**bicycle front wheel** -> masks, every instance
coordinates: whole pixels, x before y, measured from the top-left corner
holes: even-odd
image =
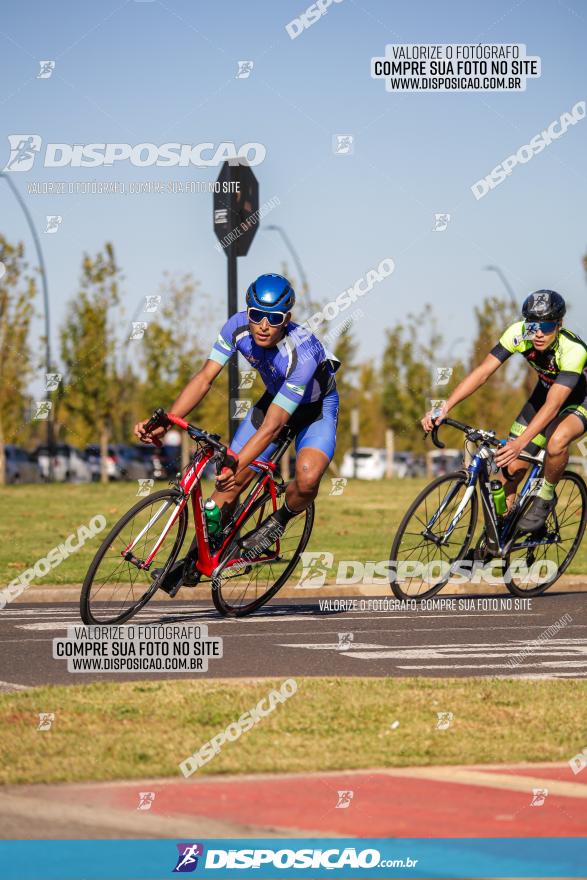
[[[474,534],[478,512],[478,501],[475,487],[471,492],[467,485],[468,476],[463,470],[437,477],[419,494],[407,511],[394,538],[390,554],[389,580],[394,595],[401,600],[429,598],[439,592],[448,582],[452,565],[466,554]],[[459,518],[450,534],[446,533],[458,512]]]
[[[567,568],[578,550],[584,534],[587,517],[587,488],[582,478],[574,472],[565,471],[556,488],[557,503],[540,532],[530,535],[519,535],[506,559],[505,572],[505,582],[509,591],[516,596],[529,597],[541,594],[554,584]]]
[[[187,526],[187,511],[184,505],[162,541],[161,537],[166,525],[173,517],[181,500],[181,493],[173,488],[156,492],[141,500],[122,517],[107,536],[98,550],[87,573],[82,589],[80,607],[82,621],[87,625],[102,624],[109,625],[123,623],[139,611],[150,599],[175,561],[183,542]],[[135,559],[144,561],[154,548],[158,549],[150,568],[162,569],[154,580],[149,572],[123,556],[124,551],[134,542],[132,554]]]
[[[257,559],[246,559],[236,540],[230,544],[224,553],[212,584],[212,596],[215,607],[223,616],[242,617],[255,611],[271,599],[286,582],[296,567],[311,535],[314,518],[314,503],[287,522],[283,535],[276,544],[270,547]],[[264,495],[253,505],[239,532],[244,534],[258,528],[264,519],[274,511],[270,495]]]

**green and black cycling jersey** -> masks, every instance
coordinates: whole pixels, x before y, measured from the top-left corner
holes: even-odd
[[[553,344],[544,350],[537,350],[530,339],[524,338],[525,321],[520,321],[511,325],[504,333],[490,353],[503,363],[514,353],[520,353],[528,363],[538,374],[540,384],[547,388],[556,383],[572,389],[578,393],[584,391],[587,395],[587,344],[575,334],[562,327]]]
[[[514,353],[520,353],[528,363],[538,374],[538,382],[530,397],[512,425],[510,432],[511,439],[520,436],[545,402],[549,389],[556,383],[572,390],[560,410],[561,414],[572,414],[580,418],[587,431],[587,344],[575,334],[565,328],[561,329],[553,344],[542,351],[535,349],[531,341],[524,338],[525,321],[520,321],[511,325],[504,333],[491,352],[502,364]],[[534,455],[546,445],[546,435],[542,433],[534,437],[524,449]]]

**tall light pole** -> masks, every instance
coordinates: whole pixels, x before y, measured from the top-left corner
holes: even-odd
[[[298,255],[284,229],[280,226],[273,224],[265,226],[265,230],[278,232],[282,238],[293,260],[302,283],[302,287],[305,293],[309,292],[309,287],[306,275]]]
[[[504,274],[500,267],[493,265],[488,265],[483,268],[487,271],[492,271],[496,273],[500,278],[506,289],[509,295],[513,305],[518,309],[518,300],[514,291]]]
[[[41,276],[44,305],[44,318],[46,342],[45,347],[45,362],[47,374],[51,372],[50,322],[49,299],[46,268],[40,243],[32,218],[22,197],[12,181],[9,174],[0,171],[0,176],[4,179],[15,197],[24,214],[32,236],[38,259]],[[54,443],[52,418],[47,418],[47,437],[49,468],[49,481],[53,479],[53,467],[52,456]]]

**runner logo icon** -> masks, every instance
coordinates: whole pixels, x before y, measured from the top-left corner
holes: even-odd
[[[14,135],[8,135],[11,153],[9,159],[3,170],[6,171],[12,170],[27,171],[31,169],[37,154],[41,148],[42,140],[39,135]]]
[[[198,864],[198,860],[203,854],[204,848],[202,843],[180,843],[176,844],[178,851],[178,856],[177,863],[173,870],[174,873],[182,873],[193,872],[196,868]]]

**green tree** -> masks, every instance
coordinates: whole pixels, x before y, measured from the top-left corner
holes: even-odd
[[[434,372],[439,363],[439,353],[442,347],[442,338],[437,329],[431,306],[426,306],[420,315],[409,314],[404,324],[399,324],[388,332],[382,360],[382,405],[386,425],[394,430],[396,449],[408,449],[420,452],[424,450],[424,437],[419,423],[432,398],[445,396],[434,386]]]
[[[337,432],[337,446],[335,461],[339,462],[343,455],[351,446],[351,410],[358,405],[358,393],[356,385],[356,379],[358,367],[355,362],[357,345],[353,338],[350,327],[346,327],[337,338],[333,348],[333,354],[340,360],[341,364],[336,374],[336,383],[340,399],[339,418]]]
[[[22,244],[13,245],[0,235],[0,329],[0,484],[5,484],[5,443],[14,441],[23,428],[28,400],[26,392],[27,384],[32,372],[31,352],[28,338],[33,309],[33,302],[36,292],[35,278],[27,274],[27,264],[24,259],[24,248]]]
[[[199,288],[199,284],[190,273],[179,276],[167,272],[159,291],[162,298],[158,309],[147,321],[148,325],[142,338],[135,341],[137,351],[135,363],[140,363],[144,377],[141,404],[145,415],[149,415],[156,406],[168,408],[202,363],[204,350],[202,343],[202,324],[207,324],[209,306]]]
[[[69,304],[65,322],[60,334],[62,360],[64,368],[64,380],[60,403],[67,418],[67,433],[75,435],[81,444],[90,442],[98,432],[101,455],[101,481],[107,482],[106,459],[120,392],[120,382],[116,367],[116,339],[111,312],[119,304],[121,275],[112,244],[106,243],[105,248],[94,257],[84,254],[79,293]]]
[[[515,359],[511,359],[498,370],[478,392],[459,405],[455,418],[481,427],[495,429],[501,437],[507,436],[510,426],[535,384],[535,375],[526,365],[517,363]],[[517,319],[518,315],[513,305],[507,300],[492,296],[484,299],[480,306],[474,308],[477,327],[468,364],[468,372],[481,363],[490,352],[506,328]],[[453,375],[452,388],[457,384]]]
[[[174,400],[208,357],[217,330],[218,316],[212,310],[209,297],[201,291],[199,282],[189,273],[181,275],[166,273],[159,291],[162,298],[161,306],[149,321],[139,349],[139,361],[144,378],[139,396],[140,410],[138,417],[142,419],[148,417],[156,407],[170,408]],[[214,383],[209,393],[197,409],[197,415],[191,418],[207,430],[220,433],[227,441],[228,387],[228,371],[226,368]]]

